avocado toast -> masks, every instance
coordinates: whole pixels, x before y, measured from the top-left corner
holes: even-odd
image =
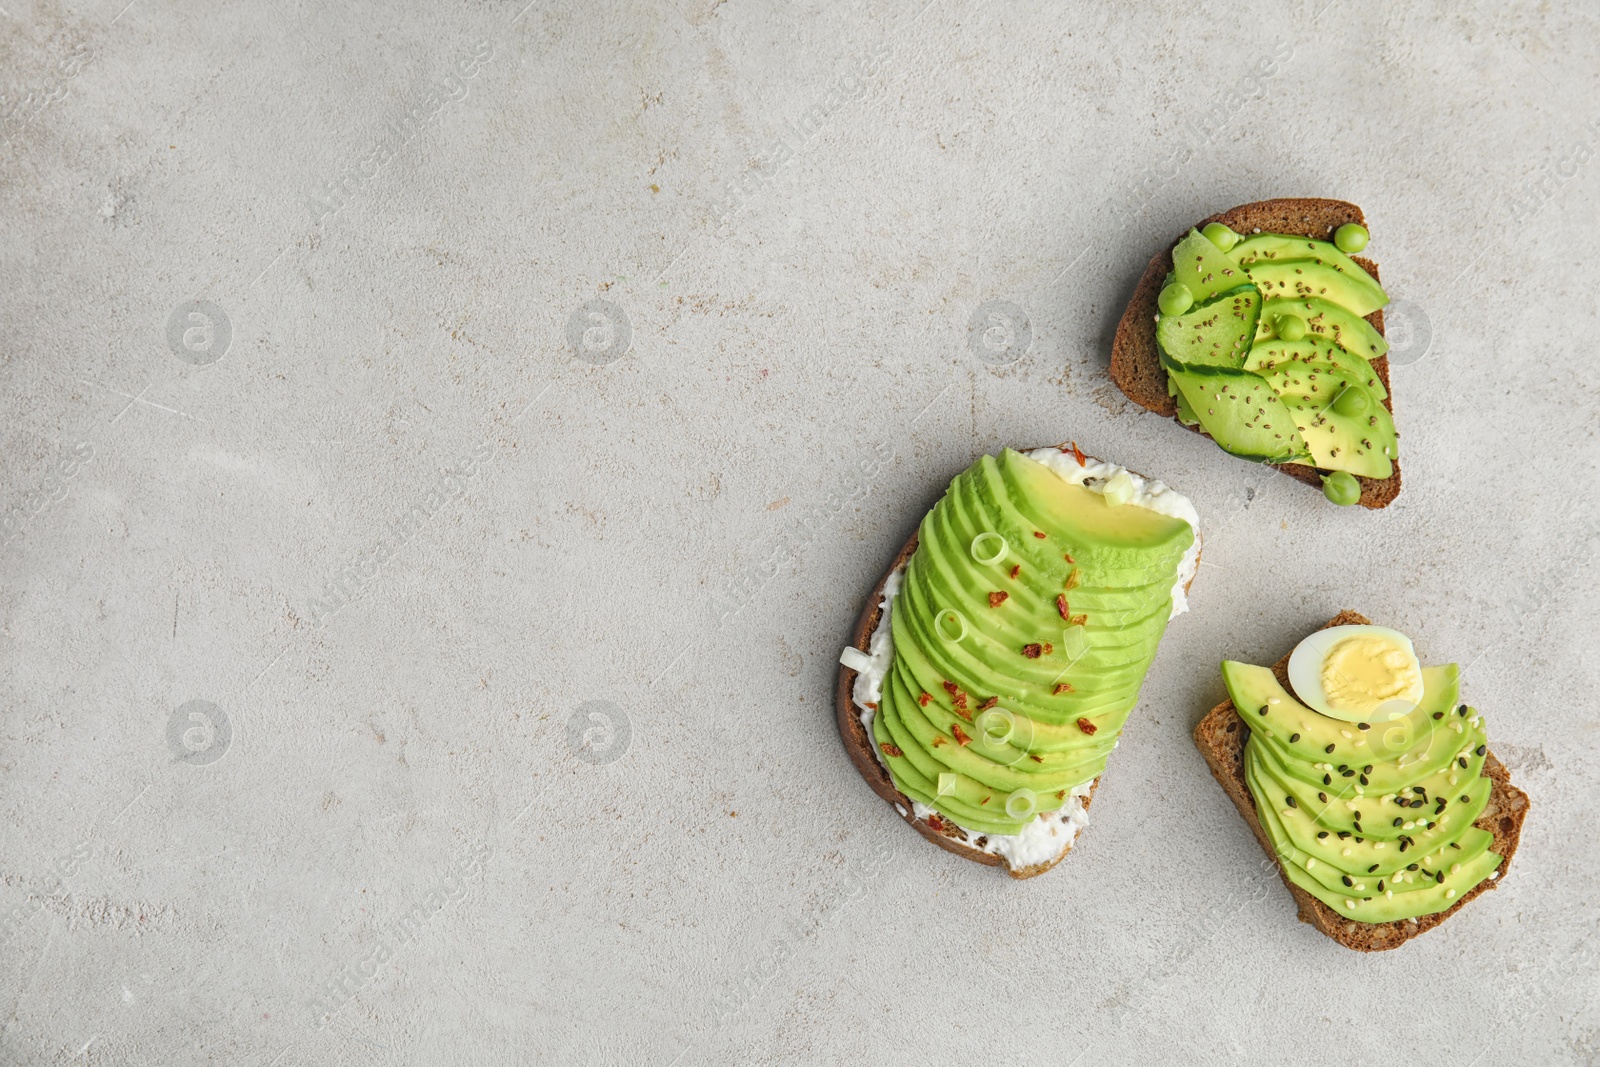
[[[1061,446],[982,457],[956,479],[909,539],[871,595],[841,661],[836,698],[837,725],[853,762],[868,783],[926,838],[953,852],[1025,879],[1049,869],[1069,850],[1084,824],[1095,784],[1130,712],[1168,620],[1183,609],[1199,556],[1198,520],[1188,499],[1156,482]]]
[[[1362,211],[1351,203],[1325,199],[1278,199],[1247,204],[1210,217],[1152,258],[1119,323],[1113,343],[1110,375],[1122,392],[1139,405],[1212,438],[1227,452],[1271,466],[1323,491],[1335,503],[1384,508],[1398,496],[1401,482],[1382,309],[1388,301],[1374,263],[1357,255],[1367,240]]]
[[[1225,661],[1222,672],[1231,697],[1208,713],[1195,728],[1194,739],[1212,772],[1271,857],[1299,907],[1300,918],[1344,946],[1361,951],[1389,950],[1438,925],[1469,901],[1499,884],[1518,846],[1529,801],[1488,747],[1481,714],[1459,701],[1459,672],[1453,664],[1414,672],[1420,698],[1397,700],[1368,717],[1331,708],[1336,718],[1305,707],[1285,689],[1298,665],[1287,655],[1270,669]],[[1328,623],[1320,633],[1382,631],[1348,610]],[[1329,659],[1322,667],[1324,679],[1340,679],[1343,668]],[[1313,684],[1299,671],[1296,694]]]

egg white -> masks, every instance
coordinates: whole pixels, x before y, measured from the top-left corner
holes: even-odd
[[[1291,688],[1298,699],[1310,708],[1327,717],[1350,722],[1384,720],[1410,714],[1421,699],[1420,664],[1411,641],[1407,636],[1389,628],[1370,625],[1343,625],[1322,630],[1312,634],[1297,645],[1290,657],[1287,670]],[[1409,658],[1419,680],[1407,696],[1389,702],[1382,708],[1367,712],[1353,712],[1334,709],[1330,705],[1322,683],[1322,671],[1329,651],[1344,639],[1363,635],[1385,638],[1399,646]]]

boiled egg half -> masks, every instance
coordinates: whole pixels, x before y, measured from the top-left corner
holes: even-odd
[[[1333,718],[1351,722],[1377,722],[1405,716],[1413,712],[1423,696],[1421,666],[1409,638],[1393,629],[1369,625],[1342,625],[1321,630],[1304,639],[1291,654],[1287,671],[1292,689],[1299,700],[1316,711]]]

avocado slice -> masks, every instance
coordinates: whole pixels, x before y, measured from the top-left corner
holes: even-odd
[[[1171,359],[1185,366],[1218,366],[1232,368],[1242,367],[1253,342],[1262,305],[1262,292],[1254,285],[1246,284],[1224,292],[1180,315],[1159,317],[1156,329],[1158,345]]]
[[[1227,255],[1248,270],[1260,261],[1287,260],[1312,260],[1347,276],[1353,283],[1377,292],[1381,301],[1379,307],[1386,305],[1387,298],[1378,282],[1357,262],[1330,242],[1304,237],[1263,233],[1249,236],[1233,247]]]
[[[1322,298],[1333,302],[1360,316],[1365,316],[1387,305],[1388,299],[1381,287],[1363,272],[1359,277],[1340,271],[1328,263],[1315,259],[1259,259],[1245,269],[1266,298]]]
[[[1214,296],[1235,288],[1248,281],[1245,270],[1208,238],[1194,228],[1173,249],[1173,265],[1172,280],[1187,286],[1197,304],[1205,302]]]
[[[1197,418],[1200,426],[1223,449],[1236,456],[1262,462],[1299,462],[1309,458],[1310,453],[1292,416],[1260,376],[1245,371],[1220,368],[1187,368],[1167,362],[1166,369],[1184,402]]]
[[[1308,367],[1329,367],[1351,373],[1380,400],[1387,398],[1388,393],[1380,377],[1368,361],[1349,354],[1326,338],[1310,334],[1304,339],[1292,342],[1276,339],[1255,342],[1242,368],[1263,375],[1281,367],[1300,365]]]
[[[1459,667],[1454,664],[1422,668],[1424,697],[1415,710],[1401,721],[1387,724],[1374,723],[1371,730],[1362,731],[1351,724],[1325,716],[1297,701],[1280,683],[1270,668],[1234,661],[1222,661],[1221,673],[1230,697],[1253,732],[1264,732],[1297,760],[1365,765],[1379,759],[1392,759],[1417,749],[1439,728],[1445,728],[1445,716],[1434,720],[1433,713],[1450,709],[1460,693]]]
[[[1257,328],[1256,341],[1278,339],[1274,325],[1279,316],[1292,315],[1303,319],[1309,332],[1327,337],[1350,354],[1371,360],[1387,354],[1388,346],[1382,335],[1362,317],[1331,301],[1319,297],[1291,298],[1279,297],[1265,300]]]
[[[1369,478],[1388,478],[1393,472],[1392,457],[1397,454],[1397,437],[1391,414],[1354,374],[1328,366],[1284,366],[1262,377],[1279,397],[1299,431],[1316,466],[1328,470],[1342,470]],[[1361,390],[1367,397],[1367,405],[1359,414],[1342,414],[1334,401],[1344,389]]]

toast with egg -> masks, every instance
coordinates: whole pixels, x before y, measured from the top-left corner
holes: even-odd
[[[1113,341],[1110,368],[1111,379],[1130,400],[1149,411],[1179,421],[1177,403],[1169,393],[1167,372],[1163,369],[1154,325],[1158,314],[1158,298],[1172,265],[1172,251],[1182,239],[1181,235],[1151,259],[1122,316]],[[1343,224],[1365,225],[1364,213],[1354,204],[1331,199],[1285,198],[1249,203],[1212,216],[1197,224],[1196,229],[1218,222],[1240,234],[1273,233],[1327,240]],[[1383,479],[1356,477],[1361,489],[1358,503],[1370,509],[1387,507],[1398,495],[1402,484],[1399,459],[1394,457],[1392,475]],[[1322,489],[1318,468],[1300,463],[1268,464],[1313,488]],[[1392,415],[1394,411],[1387,355],[1369,361],[1388,394],[1382,402]],[[1361,256],[1351,257],[1377,281],[1377,264]],[[1380,335],[1384,333],[1383,310],[1365,316]],[[1197,425],[1186,428],[1205,435]]]
[[[1299,918],[1347,948],[1365,952],[1390,950],[1437,926],[1483,892],[1498,885],[1512,861],[1529,806],[1528,796],[1511,783],[1509,772],[1491,751],[1486,754],[1482,773],[1492,781],[1490,800],[1473,825],[1493,835],[1492,850],[1503,858],[1496,874],[1462,895],[1446,911],[1385,923],[1358,922],[1347,918],[1288,879],[1257,814],[1256,803],[1247,784],[1244,765],[1245,746],[1250,734],[1249,724],[1229,698],[1214,708],[1194,728],[1193,739],[1212,773],[1269,856],[1278,864],[1279,873],[1299,908]],[[1370,624],[1366,618],[1352,611],[1343,611],[1323,627]],[[1281,684],[1289,685],[1287,654],[1271,668]]]

